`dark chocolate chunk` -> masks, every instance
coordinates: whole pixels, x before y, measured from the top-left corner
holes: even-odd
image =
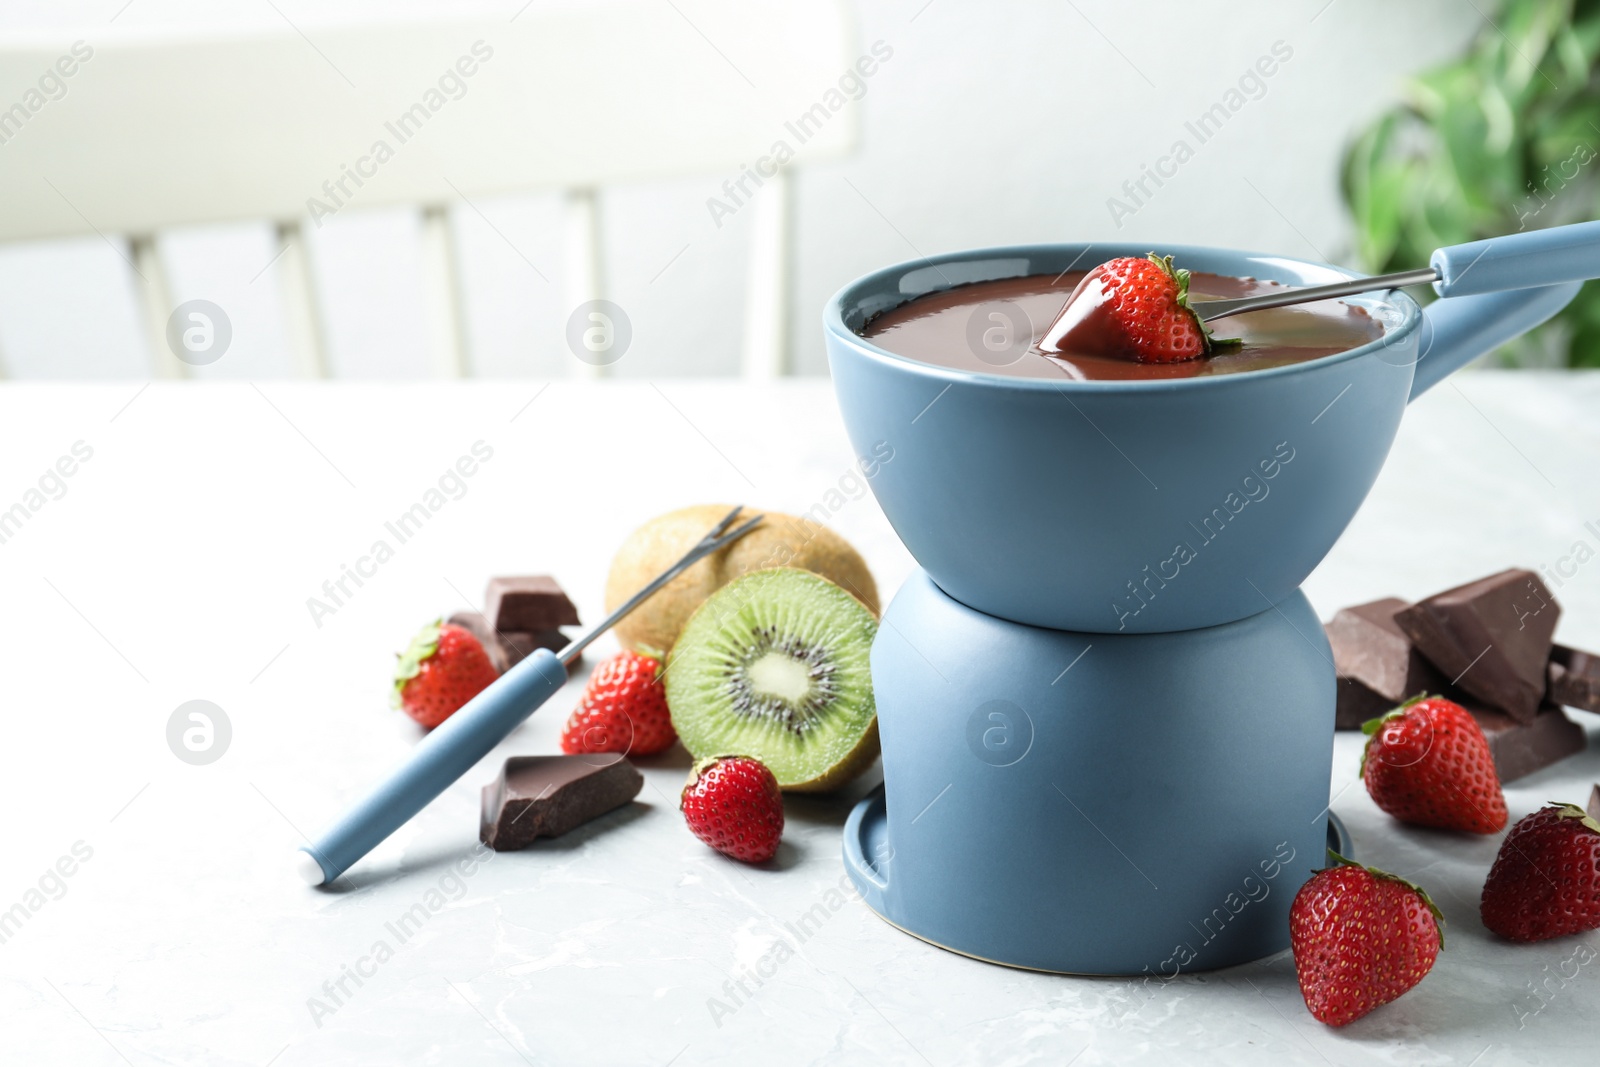
[[[1415,647],[1411,639],[1395,622],[1395,614],[1409,606],[1404,600],[1391,597],[1343,609],[1325,626],[1338,676],[1357,681],[1378,696],[1391,702],[1391,706],[1424,692],[1440,692],[1449,681]]]
[[[536,633],[510,632],[495,632],[483,615],[475,612],[458,612],[446,621],[465,628],[479,638],[499,674],[520,662],[535,650],[542,648],[558,653],[572,640],[558,629]],[[583,663],[581,655],[568,668],[575,668]]]
[[[484,614],[499,633],[535,633],[553,631],[562,626],[581,624],[576,608],[557,582],[549,575],[493,577],[486,588]]]
[[[1414,641],[1418,649],[1456,685],[1521,722],[1533,721],[1545,692],[1547,666],[1560,609],[1549,590],[1532,570],[1511,569],[1429,597],[1395,614],[1395,622]]]
[[[1596,784],[1593,788],[1586,809],[1586,814],[1597,821],[1600,821],[1600,784]]]
[[[458,612],[447,619],[447,623],[459,626],[474,634],[482,644],[497,672],[503,674],[515,661],[509,659],[507,650],[484,616],[475,612]]]
[[[482,788],[480,840],[496,851],[522,849],[540,837],[556,837],[630,802],[641,790],[645,779],[621,754],[514,756],[507,760],[498,779]]]
[[[511,632],[499,635],[510,665],[515,665],[536,649],[547,649],[553,652],[558,652],[570,643],[570,639],[557,629],[535,633]]]
[[[1547,698],[1554,703],[1600,713],[1600,657],[1556,643],[1553,648],[1547,670]]]
[[[1335,728],[1339,730],[1357,730],[1368,720],[1382,716],[1402,702],[1388,699],[1377,693],[1356,679],[1340,676],[1337,680],[1336,715]]]
[[[1559,706],[1547,703],[1541,706],[1531,723],[1520,723],[1500,711],[1476,705],[1467,705],[1486,737],[1501,783],[1513,781],[1585,749],[1587,741],[1584,729],[1566,716]]]

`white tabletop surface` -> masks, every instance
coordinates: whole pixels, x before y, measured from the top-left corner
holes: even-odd
[[[1433,973],[1405,998],[1338,1032],[1309,1018],[1288,955],[1143,991],[1129,980],[1052,977],[977,963],[902,935],[851,898],[801,945],[785,926],[841,885],[840,825],[877,771],[838,798],[790,800],[785,850],[773,869],[748,868],[711,853],[686,831],[673,803],[688,761],[680,752],[649,762],[636,806],[527,852],[501,854],[456,883],[449,866],[474,847],[479,790],[506,754],[552,752],[581,678],[362,865],[339,892],[313,892],[289,878],[289,853],[418,740],[418,730],[385,703],[392,657],[421,622],[477,599],[490,574],[552,571],[594,620],[611,551],[632,527],[655,513],[692,502],[739,501],[800,513],[850,487],[851,455],[828,384],[556,384],[0,386],[0,511],[19,501],[79,441],[93,451],[0,547],[6,734],[0,745],[0,908],[25,911],[0,947],[0,1060],[8,1064],[735,1064],[866,1063],[1567,1064],[1593,1061],[1600,1024],[1600,961],[1600,934],[1517,948],[1490,938],[1475,903],[1499,841],[1409,830],[1378,813],[1354,779],[1359,739],[1339,736],[1333,798],[1363,860],[1423,882],[1448,917],[1448,945]],[[1600,376],[1479,373],[1459,376],[1415,404],[1370,501],[1305,589],[1321,613],[1384,594],[1419,596],[1511,564],[1552,567],[1580,541],[1600,549]],[[480,440],[494,456],[319,627],[305,605]],[[887,595],[913,566],[868,495],[834,508],[831,524],[864,551]],[[1596,717],[1579,714],[1595,747],[1506,790],[1514,819],[1549,799],[1583,800],[1600,771]],[[224,708],[233,738],[218,761],[192,767],[167,748],[168,717],[193,698]],[[1587,562],[1559,587],[1565,641],[1600,647],[1600,563]],[[724,988],[787,939],[795,955],[736,1005]],[[333,1001],[324,990],[382,942],[393,954]],[[403,945],[385,924],[430,901],[439,907]]]

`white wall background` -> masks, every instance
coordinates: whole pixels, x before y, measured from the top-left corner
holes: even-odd
[[[1398,94],[1405,75],[1458,52],[1495,10],[1482,0],[1188,0],[1184,3],[1118,0],[856,0],[861,51],[880,38],[895,50],[858,103],[863,148],[851,159],[799,171],[791,338],[796,373],[826,373],[817,323],[823,301],[851,277],[889,262],[972,246],[1054,240],[1210,243],[1349,262],[1351,243],[1337,188],[1338,155],[1356,127]],[[617,377],[714,376],[737,371],[748,212],[715,227],[705,205],[726,174],[610,189],[602,195],[607,295],[626,308],[634,324],[634,345],[613,371]],[[0,247],[0,372],[18,378],[148,377],[148,362],[127,266],[100,238]],[[548,378],[568,371],[559,288],[538,281],[523,257],[558,279],[562,234],[557,197],[540,193],[480,202],[494,229],[466,208],[455,214],[464,269],[473,374]],[[416,219],[405,211],[359,211],[353,207],[310,233],[335,376],[353,378],[425,377]],[[266,225],[244,224],[170,232],[161,241],[178,301],[204,296],[226,307],[234,323],[234,347],[201,378],[270,378],[289,373],[272,270],[259,274],[275,250]],[[0,34],[25,27],[136,25],[258,26],[281,30],[285,16],[314,40],[317,26],[372,17],[432,16],[469,9],[512,17],[524,1],[389,0],[81,0],[7,0],[0,8]],[[1294,52],[1252,100],[1119,230],[1106,201],[1160,156],[1278,40]],[[683,63],[721,63],[709,46]]]

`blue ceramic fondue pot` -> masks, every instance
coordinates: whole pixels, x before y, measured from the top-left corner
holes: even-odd
[[[859,454],[894,447],[870,484],[894,529],[921,566],[890,603],[871,653],[885,784],[854,809],[844,832],[844,863],[867,903],[888,921],[935,944],[989,961],[1056,972],[1143,975],[1147,987],[1186,972],[1249,961],[1287,948],[1289,902],[1332,844],[1350,854],[1328,807],[1336,684],[1331,654],[1319,621],[1298,586],[1330,549],[1372,487],[1408,403],[1460,366],[1555,314],[1600,267],[1600,222],[1445,249],[1434,255],[1441,299],[1424,310],[1397,290],[1349,298],[1384,325],[1381,339],[1345,352],[1272,369],[1175,379],[1118,381],[1015,377],[953,369],[890,353],[858,335],[871,317],[923,294],[972,282],[1059,272],[1149,250],[1145,245],[1046,245],[969,251],[885,268],[846,286],[825,309],[826,346],[846,429]],[[1162,247],[1187,269],[1308,286],[1352,277],[1323,264],[1212,248]]]

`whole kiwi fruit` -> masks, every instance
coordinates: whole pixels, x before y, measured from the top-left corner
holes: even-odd
[[[826,526],[811,520],[769,510],[756,511],[746,508],[735,523],[759,513],[766,516],[760,525],[727,547],[698,562],[652,596],[615,627],[616,637],[627,648],[659,654],[670,650],[691,614],[715,591],[747,573],[777,567],[791,567],[815,572],[854,595],[876,616],[879,612],[878,591],[866,563],[851,545]],[[614,556],[606,583],[605,610],[611,612],[688,551],[733,508],[729,505],[708,504],[683,508],[652,519],[631,533]]]

